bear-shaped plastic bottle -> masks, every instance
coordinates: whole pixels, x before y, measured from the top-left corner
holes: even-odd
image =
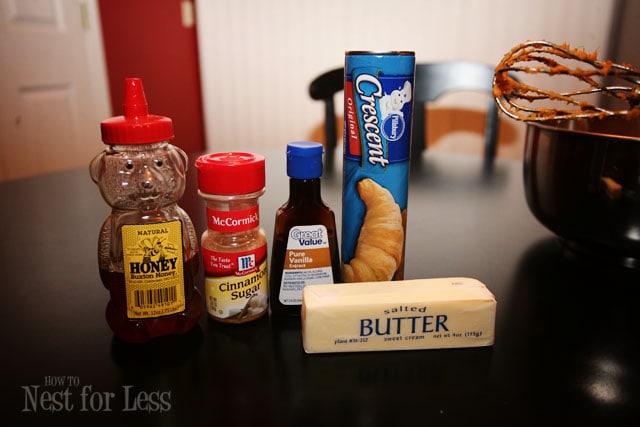
[[[195,285],[199,264],[198,239],[191,220],[184,210],[176,204],[185,191],[188,158],[184,151],[170,143],[174,136],[171,118],[149,114],[141,79],[128,77],[125,81],[124,115],[106,119],[101,124],[102,140],[108,146],[90,162],[90,175],[99,188],[104,199],[112,208],[100,231],[98,245],[100,279],[111,294],[106,310],[106,320],[117,337],[129,342],[145,342],[156,337],[172,334],[182,334],[192,329],[200,319],[203,308],[202,296]]]

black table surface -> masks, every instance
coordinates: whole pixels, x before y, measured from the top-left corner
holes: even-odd
[[[184,336],[161,338],[144,345],[127,344],[114,338],[103,317],[109,294],[99,280],[97,261],[97,233],[109,210],[85,168],[0,184],[2,238],[0,248],[2,341],[2,425],[205,425],[228,426],[271,425],[393,426],[406,424],[459,426],[480,425],[640,425],[640,331],[635,294],[640,281],[640,272],[576,258],[566,253],[556,237],[536,221],[527,207],[523,191],[521,162],[498,159],[490,173],[484,172],[479,158],[427,151],[411,173],[405,277],[416,278],[467,276],[482,280],[497,297],[496,344],[487,348],[453,349],[308,355],[303,352],[299,319],[266,317],[243,325],[222,325],[203,316],[197,328]],[[271,242],[275,211],[288,197],[284,148],[261,151],[267,156],[267,190],[261,201],[261,221]],[[191,166],[188,187],[180,204],[190,215],[199,234],[205,229],[204,204],[196,194],[195,169]],[[341,184],[339,153],[333,170],[322,180],[323,199],[335,210],[340,228]]]

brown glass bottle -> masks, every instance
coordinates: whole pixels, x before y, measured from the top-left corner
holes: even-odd
[[[323,148],[321,144],[312,142],[295,142],[287,145],[287,173],[290,178],[289,185],[290,190],[289,199],[276,212],[272,250],[269,284],[271,314],[300,315],[302,292],[303,287],[311,285],[342,282],[342,276],[334,213],[321,199],[322,156]]]

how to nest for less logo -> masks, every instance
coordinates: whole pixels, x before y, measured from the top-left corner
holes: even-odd
[[[171,410],[171,391],[154,390],[150,391],[140,390],[132,385],[123,385],[118,392],[96,390],[91,384],[81,385],[78,376],[45,376],[42,384],[21,386],[24,396],[22,413],[48,412],[52,413],[77,411],[82,412],[112,412],[119,409],[123,412],[166,412]]]

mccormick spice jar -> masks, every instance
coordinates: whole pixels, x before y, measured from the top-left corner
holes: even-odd
[[[101,124],[102,138],[108,147],[92,160],[90,166],[91,177],[97,184],[105,201],[113,208],[104,222],[99,235],[98,248],[99,271],[103,284],[111,292],[106,311],[107,322],[117,337],[130,342],[144,342],[156,337],[187,332],[197,324],[202,314],[202,298],[194,283],[199,263],[197,238],[191,219],[177,204],[185,190],[188,159],[184,151],[168,143],[174,137],[171,119],[149,114],[141,80],[136,78],[125,79],[124,115],[104,120]]]
[[[265,158],[257,154],[237,152],[225,152],[200,156],[196,161],[198,176],[199,193],[206,203],[207,230],[202,234],[201,243],[205,274],[205,284],[206,306],[210,317],[217,321],[227,323],[242,323],[258,319],[268,312],[267,247],[267,240],[264,230],[260,227],[259,206],[259,198],[265,192]]]
[[[342,255],[344,282],[356,282],[401,280],[405,276],[403,272],[409,173],[415,58],[413,52],[393,52],[383,53],[361,52],[347,52],[345,61],[344,108],[345,113],[343,179],[342,232]]]

